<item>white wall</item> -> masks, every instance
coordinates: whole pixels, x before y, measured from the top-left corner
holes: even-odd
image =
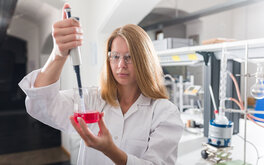
[[[264,33],[263,29],[264,25],[263,19],[264,15],[264,2],[260,2],[251,5],[247,7],[240,8],[233,11],[234,16],[233,19],[234,20],[233,27],[233,31],[234,37],[238,38],[239,39],[249,39],[260,38],[264,37]],[[238,36],[238,34],[241,34],[241,36]],[[244,36],[242,34],[244,31]],[[242,35],[244,38],[241,38]]]
[[[56,21],[60,20],[62,15],[60,10],[51,6],[47,5],[48,4],[43,4],[39,10],[49,10],[46,13],[45,17],[41,18],[41,20],[39,24],[40,34],[39,32],[40,40],[40,48],[42,49],[46,40],[49,35],[51,35],[52,30],[52,26]]]
[[[260,2],[248,6],[239,8],[208,16],[200,18],[200,19],[186,23],[187,27],[187,35],[195,33],[199,33],[201,40],[204,40],[219,37],[223,37],[234,38],[240,40],[259,38],[264,37],[264,30],[263,32],[264,23],[261,19],[263,18],[264,14],[264,2]],[[196,6],[194,5],[188,5],[191,6]],[[199,7],[201,5],[201,4],[197,6]]]
[[[234,16],[233,19],[233,30],[232,28],[233,37],[241,40],[248,39],[263,38],[264,36],[264,30],[263,32],[264,27],[264,23],[262,19],[263,17],[264,19],[264,2],[261,2],[254,4],[247,7],[240,8],[233,11]],[[252,97],[250,94],[250,87],[255,83],[255,79],[253,78],[249,78],[248,81],[247,95],[248,97]],[[248,71],[250,73],[255,73],[257,68],[256,69],[256,64],[250,63],[249,62]],[[244,83],[242,80],[241,86],[244,87]],[[244,96],[244,90],[241,91],[242,95]],[[242,73],[244,70],[244,65],[242,68]]]
[[[230,0],[200,0],[199,1],[195,0],[177,0],[177,4],[178,8],[187,12],[190,13],[194,12],[207,8],[220,4],[230,1]]]
[[[220,4],[225,2],[229,0],[212,0],[214,1],[208,0],[198,0],[200,1],[194,0],[161,0],[157,5],[157,7],[172,8],[177,8],[181,10],[185,11],[189,13],[204,9],[210,7],[214,5]]]
[[[213,38],[221,38],[219,37],[226,38],[233,38],[232,29],[233,29],[232,25],[233,17],[232,11],[228,11],[224,12],[200,18],[200,19],[192,21],[186,23],[187,31],[186,33],[187,37],[198,34],[200,39],[200,42],[204,40],[207,40]]]
[[[39,30],[38,26],[34,23],[26,19],[22,18],[18,19],[12,19],[8,30],[8,34],[18,37],[27,41],[27,65],[27,73],[31,72],[31,71],[40,67],[39,53]],[[15,44],[14,47],[15,49]]]
[[[251,5],[220,13],[201,18],[197,20],[186,23],[186,29],[187,37],[195,34],[199,34],[200,38],[200,42],[210,39],[215,38],[223,37],[224,38],[228,38],[240,40],[245,40],[249,39],[262,38],[264,37],[264,22],[261,20],[264,16],[264,2],[260,2]],[[250,98],[250,88],[255,82],[255,78],[250,78],[248,82],[247,95]],[[249,63],[248,72],[251,73],[256,73],[256,64]],[[182,2],[182,6],[186,6],[189,11],[190,6],[197,6],[199,9],[203,3],[194,5],[189,5],[183,4],[183,1],[179,1]],[[241,85],[241,91],[242,97],[244,94],[244,83],[242,78]],[[244,67],[242,64],[242,72],[244,71]],[[209,5],[204,4],[205,6]]]

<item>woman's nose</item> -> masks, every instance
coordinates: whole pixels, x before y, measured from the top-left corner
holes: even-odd
[[[125,58],[120,58],[118,62],[118,67],[127,67],[127,65],[124,59]]]

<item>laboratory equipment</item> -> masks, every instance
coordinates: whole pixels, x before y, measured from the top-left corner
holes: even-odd
[[[201,88],[201,86],[197,85],[191,85],[184,90],[184,94],[187,95],[196,96]]]
[[[98,88],[96,87],[90,87],[88,88],[83,88],[81,89],[82,93],[82,99],[79,95],[79,88],[75,88],[74,91],[74,116],[75,122],[79,123],[78,122],[77,118],[79,117],[83,118],[86,123],[95,123],[99,121],[100,117],[100,115],[98,111],[99,107],[97,107],[101,104],[97,104],[100,102],[98,93],[99,95]]]
[[[194,86],[194,77],[193,75],[189,76],[189,79],[184,80],[182,75],[180,75],[176,77],[172,77],[172,75],[168,74],[167,74],[164,76],[165,80],[165,86],[166,86],[169,93],[170,99],[170,101],[177,105],[178,106],[180,111],[182,112],[190,108],[194,108],[194,97],[189,97],[192,96],[197,96],[198,92],[199,90],[200,92],[200,86]],[[193,90],[188,90],[191,89]]]
[[[220,75],[220,70],[221,60],[219,60],[221,56],[222,44],[221,46],[221,50],[219,47],[215,53],[215,48],[211,51],[202,51],[205,50],[210,50],[212,49],[206,48],[210,46],[201,46],[201,50],[199,45],[195,51],[200,54],[203,55],[205,64],[204,69],[204,82],[204,114],[204,134],[207,138],[208,137],[209,131],[209,126],[210,120],[214,119],[215,117],[215,107],[214,109],[213,104],[210,100],[210,94],[208,86],[211,85],[214,93],[215,100],[216,106],[218,106],[220,101],[219,97],[220,97],[219,93],[220,81],[221,76]],[[226,66],[227,70],[234,74],[240,74],[240,72],[241,64],[233,59],[228,59]],[[239,121],[240,115],[238,114],[231,113],[227,112],[226,115],[228,119],[234,123],[233,126],[233,134],[237,134],[239,131]],[[229,96],[234,97],[236,96],[235,89],[233,84],[226,86],[226,95]],[[236,105],[235,105],[230,102],[226,102],[225,104],[226,108],[236,108]],[[238,83],[240,83],[240,78],[238,78]],[[229,81],[229,78],[227,81],[229,85]]]
[[[86,123],[95,123],[99,121],[100,116],[97,105],[99,105],[98,91],[97,87],[84,88],[82,87],[80,71],[80,66],[82,62],[81,57],[81,53],[79,45],[78,47],[71,49],[70,52],[71,62],[74,68],[74,70],[76,74],[78,88],[74,90],[74,116],[75,122],[79,123],[78,122],[77,118],[79,117],[83,118]],[[65,11],[67,18],[72,18],[71,15],[71,9],[66,7]],[[79,21],[79,17],[73,17],[74,20],[75,18],[78,22]]]
[[[250,92],[251,90],[251,95],[256,99],[263,99],[264,97],[264,69],[262,64],[260,63],[258,63],[257,66],[257,71],[254,75],[256,78],[256,83],[251,87]]]
[[[84,99],[82,85],[80,71],[80,66],[82,62],[81,57],[81,53],[79,45],[78,47],[71,49],[70,52],[71,62],[73,66],[76,76],[77,80],[78,90],[79,95],[75,95],[75,97],[80,98],[79,103],[81,106],[78,111],[82,111],[77,113],[75,113],[74,116],[82,115],[80,116],[84,116],[83,117],[88,115],[84,113],[87,113],[84,111],[86,111]],[[71,8],[65,8],[66,17],[69,19],[70,18],[72,18],[71,13]],[[73,17],[73,19],[77,19],[75,20],[79,21],[79,18],[77,17]],[[77,120],[77,117],[76,118]]]
[[[264,97],[263,99],[259,99],[256,101],[256,105],[255,110],[258,111],[264,111]],[[254,114],[254,116],[259,118],[264,119],[264,114]],[[264,121],[259,120],[255,119],[257,121],[264,123]]]
[[[221,124],[217,123],[217,120],[210,120],[209,128],[208,143],[214,146],[219,147],[226,147],[231,146],[231,140],[233,129],[233,122],[230,121],[226,124]]]
[[[188,46],[192,46],[193,45],[193,41],[192,39],[180,38],[163,38],[165,39],[161,38],[163,39],[151,41],[153,42],[153,45],[156,51],[168,50],[168,49],[184,47]]]
[[[206,143],[202,143],[203,149],[201,152],[202,158],[212,162],[216,164],[217,163],[228,161],[232,160],[231,155],[232,155],[231,150],[234,148],[232,147],[224,147],[222,148],[216,147]]]
[[[82,87],[80,71],[80,65],[82,64],[81,55],[80,47],[78,45],[78,47],[71,49],[70,52],[71,62],[74,68],[75,74],[76,72],[77,83],[79,90],[79,94],[82,99],[82,89],[81,91]],[[71,8],[65,8],[66,17],[68,18],[72,18],[71,13]],[[77,17],[73,17],[73,19],[77,19],[75,20],[79,21],[79,18]]]
[[[208,143],[214,146],[219,147],[227,147],[231,145],[231,139],[233,131],[233,122],[229,121],[225,115],[225,109],[226,93],[227,69],[227,59],[225,50],[223,47],[222,54],[221,62],[220,81],[220,86],[219,95],[220,103],[219,110],[216,109],[215,102],[213,95],[212,89],[210,87],[210,94],[211,94],[214,105],[215,111],[215,119],[210,120],[209,127],[208,139]]]
[[[177,97],[176,92],[177,94],[177,83],[176,79],[169,74],[165,74],[167,75],[164,75],[165,83],[165,85],[169,93],[170,99],[170,101],[174,103],[175,104],[177,104],[177,99],[178,101]]]
[[[199,135],[203,134],[203,118],[202,120],[203,113],[202,115],[203,110],[200,102],[201,86],[197,85],[193,85],[194,81],[194,76],[190,75],[188,80],[183,80],[183,76],[181,75],[173,77],[169,74],[165,74],[164,76],[165,80],[165,84],[168,91],[169,93],[171,103],[172,102],[179,107],[179,109],[182,113],[181,112],[181,117],[185,126],[184,130],[190,133],[194,134]],[[195,98],[197,103],[197,107],[195,107],[194,102]]]
[[[224,46],[228,48],[229,56],[228,54],[227,68],[230,72],[229,74],[232,79],[234,84],[228,82],[226,88],[226,97],[227,95],[225,107],[226,106],[225,112],[229,120],[234,122],[233,130],[233,134],[239,133],[239,119],[243,113],[244,117],[244,137],[244,146],[242,151],[241,149],[241,156],[245,160],[241,161],[230,161],[238,164],[242,164],[247,165],[246,161],[247,145],[246,146],[247,138],[247,127],[248,119],[257,125],[262,127],[264,126],[255,121],[262,121],[261,117],[256,117],[250,114],[264,114],[264,112],[258,110],[254,111],[247,108],[248,78],[252,76],[248,71],[248,61],[254,63],[258,63],[264,61],[263,55],[264,47],[264,38],[250,40],[240,41],[227,43],[208,45],[198,46],[179,49],[175,49],[158,53],[158,55],[163,57],[167,59],[171,58],[172,60],[175,54],[182,54],[186,55],[190,53],[194,53],[204,54],[205,64],[205,75],[204,84],[206,85],[204,88],[204,93],[205,97],[204,102],[204,124],[205,129],[204,130],[205,136],[208,136],[208,130],[210,119],[214,118],[214,110],[211,101],[209,101],[209,90],[208,85],[211,84],[215,95],[216,101],[216,105],[218,105],[219,80],[220,76],[219,73],[220,67],[219,57],[221,57],[221,52]],[[234,75],[242,75],[242,80],[244,83],[244,99],[242,100],[239,93],[239,89],[240,81],[241,77],[234,78],[230,73]],[[167,62],[171,65],[175,65],[180,62],[171,60]],[[240,73],[241,67],[244,61],[244,65],[243,74]],[[239,100],[233,99],[237,96]],[[236,103],[236,105],[232,103]]]
[[[213,91],[211,85],[209,85],[209,89],[211,98],[213,105],[215,114],[217,115],[218,113],[217,106],[216,105],[214,96]]]

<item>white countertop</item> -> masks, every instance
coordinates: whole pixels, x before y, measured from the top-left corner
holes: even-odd
[[[203,149],[202,144],[203,142],[207,142],[207,138],[202,135],[197,135],[189,133],[185,131],[180,141],[177,165],[209,165],[213,164],[201,158],[201,150]],[[252,122],[248,120],[247,123],[247,140],[254,144],[257,148],[260,156],[264,155],[264,128],[262,128],[258,126]],[[235,160],[244,160],[244,142],[241,138],[236,135],[235,134],[232,138],[232,146],[234,147],[232,151],[232,159]],[[253,146],[251,144],[247,143],[246,148],[246,162],[255,165],[257,160],[257,153]],[[244,119],[240,119],[240,128],[239,135],[243,137],[244,135]],[[264,156],[263,158],[259,160],[258,165],[263,165],[264,163]]]

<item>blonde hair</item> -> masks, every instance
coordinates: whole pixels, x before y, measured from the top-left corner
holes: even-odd
[[[114,78],[108,58],[107,54],[111,49],[112,43],[115,38],[119,36],[123,38],[126,42],[128,46],[129,52],[131,56],[135,71],[137,84],[141,92],[144,96],[149,97],[153,99],[164,98],[168,99],[167,91],[163,81],[163,74],[157,55],[155,51],[151,40],[145,31],[141,27],[131,24],[130,24],[120,27],[113,31],[107,41],[106,52],[106,56],[104,65],[104,69],[101,75],[101,96],[105,101],[113,106],[117,106],[118,104],[116,100],[117,98],[117,82]]]

